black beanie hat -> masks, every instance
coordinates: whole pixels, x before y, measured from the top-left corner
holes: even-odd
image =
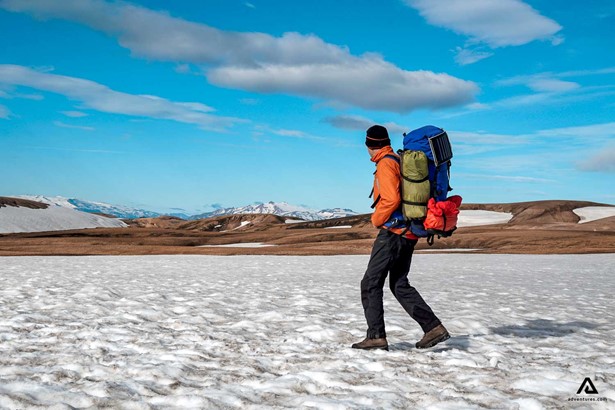
[[[367,129],[366,134],[366,141],[365,143],[368,148],[375,149],[381,148],[387,146],[391,144],[388,133],[386,128],[380,125],[375,125]]]

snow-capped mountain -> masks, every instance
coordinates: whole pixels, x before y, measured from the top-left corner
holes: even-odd
[[[26,232],[38,232],[98,228],[114,228],[127,227],[126,223],[119,219],[102,216],[80,211],[62,199],[58,199],[55,204],[43,205],[38,201],[34,202],[21,199],[7,198],[0,198],[0,234]],[[59,207],[58,202],[64,205]]]
[[[127,219],[131,219],[147,217],[157,217],[162,215],[156,212],[139,209],[123,206],[113,205],[100,202],[95,202],[57,196],[52,197],[48,196],[40,196],[20,195],[15,197],[44,203],[89,213],[101,213],[114,216],[118,218]]]
[[[194,215],[189,219],[201,219],[219,216],[239,214],[272,214],[280,216],[291,217],[297,218],[309,221],[319,220],[335,218],[357,215],[357,213],[349,209],[334,208],[334,209],[315,210],[300,206],[291,205],[285,202],[270,202],[264,203],[258,203],[241,207],[235,207],[218,209],[214,211],[198,215]]]
[[[309,221],[328,219],[357,215],[357,213],[349,209],[338,208],[319,210],[310,209],[306,207],[292,205],[285,202],[277,202],[257,203],[246,206],[225,208],[202,214],[190,216],[184,213],[162,213],[124,206],[57,196],[25,195],[18,195],[12,197],[30,200],[89,213],[101,213],[114,216],[122,219],[153,218],[165,215],[174,216],[184,219],[194,220],[220,216],[240,214],[271,214],[281,216],[297,218]]]

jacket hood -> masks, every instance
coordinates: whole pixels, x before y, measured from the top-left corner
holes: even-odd
[[[377,163],[383,158],[387,155],[396,155],[391,146],[386,146],[382,148],[371,158],[371,161]]]

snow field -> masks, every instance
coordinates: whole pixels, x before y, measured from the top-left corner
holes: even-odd
[[[68,208],[53,205],[45,209],[33,209],[22,207],[0,207],[0,233],[35,232],[39,232],[59,230],[82,229],[102,227],[125,227],[128,225],[119,219],[109,218]]]
[[[426,352],[412,347],[423,334],[396,302],[385,284],[385,316],[391,351],[358,351],[348,347],[364,337],[365,327],[358,285],[367,264],[367,256],[308,257],[237,256],[33,257],[0,257],[0,408],[197,408],[320,408],[517,409],[578,408],[607,409],[615,400],[615,369],[614,324],[615,255],[576,255],[548,256],[458,255],[414,255],[411,280],[454,336],[448,341]],[[569,403],[585,377],[590,377],[606,403]]]
[[[615,207],[585,207],[583,208],[578,208],[572,211],[581,218],[580,219],[579,223],[585,223],[590,222],[601,219],[610,217],[615,216]]]

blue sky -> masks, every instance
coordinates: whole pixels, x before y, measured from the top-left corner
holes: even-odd
[[[30,194],[57,195],[167,211],[177,207],[196,214],[220,206],[240,206],[259,201],[282,201],[314,208],[345,207],[368,213],[373,167],[363,144],[366,127],[376,123],[387,126],[395,149],[401,147],[402,133],[429,123],[447,129],[454,149],[451,186],[468,202],[508,202],[551,199],[573,199],[615,203],[615,3],[603,1],[440,0],[326,1],[220,0],[202,1],[0,0],[0,163],[3,169],[0,195]]]

